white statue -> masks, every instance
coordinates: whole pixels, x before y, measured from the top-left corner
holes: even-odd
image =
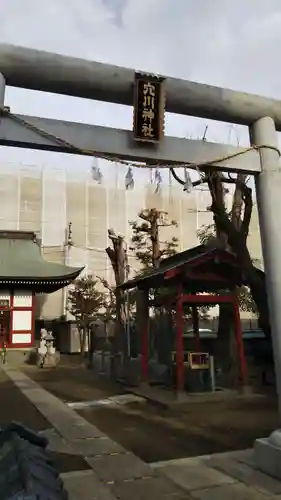
[[[45,340],[46,344],[47,352],[48,354],[53,355],[56,353],[56,350],[53,344],[55,339],[54,339],[53,335],[51,331],[49,331],[48,330],[47,335],[44,340]]]
[[[38,350],[39,360],[39,365],[42,369],[43,368],[45,361],[47,355],[51,355],[56,353],[55,349],[53,346],[53,342],[54,338],[52,334],[52,332],[47,332],[46,328],[42,328],[40,331],[40,341]]]
[[[44,327],[40,331],[40,340],[39,347],[37,351],[38,359],[37,363],[42,369],[44,366],[48,367],[52,366],[56,366],[56,365],[60,358],[59,354],[54,346],[54,340],[55,340],[51,331],[47,331]]]
[[[47,354],[47,348],[44,339],[41,339],[40,342],[38,350],[38,363],[41,368],[43,368],[45,359]]]

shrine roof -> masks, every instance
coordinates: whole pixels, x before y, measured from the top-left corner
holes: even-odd
[[[24,231],[0,231],[0,280],[1,284],[23,284],[30,285],[35,284],[43,286],[51,286],[52,290],[61,288],[77,278],[83,268],[81,267],[70,267],[65,265],[47,261],[42,257],[40,247],[37,242],[35,233]]]
[[[206,245],[199,245],[162,260],[158,268],[155,268],[141,274],[121,285],[122,289],[131,289],[136,287],[145,289],[149,288],[168,287],[172,284],[181,282],[185,289],[192,293],[201,292],[214,292],[220,289],[227,289],[247,283],[242,275],[235,256],[231,253],[223,249]],[[264,275],[264,273],[258,269],[256,270]]]

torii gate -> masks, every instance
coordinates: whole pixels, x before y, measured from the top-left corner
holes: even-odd
[[[133,102],[135,72],[133,70],[41,51],[0,44],[0,105],[3,110],[0,123],[0,145],[90,155],[134,161],[143,161],[173,165],[192,163],[199,165],[215,158],[237,156],[212,166],[225,171],[246,172],[255,176],[258,208],[269,305],[280,417],[281,411],[281,217],[278,211],[281,195],[281,173],[276,129],[281,132],[281,101],[256,96],[172,78],[165,78],[166,96],[166,112],[182,114],[245,125],[249,127],[252,146],[258,146],[244,154],[245,150],[231,146],[165,136],[157,146],[136,144],[130,131],[13,114],[4,109],[5,85],[92,99],[131,106]],[[281,478],[281,469],[276,465],[281,458],[281,431],[277,430],[267,439],[256,441],[255,447],[257,463],[261,469]]]

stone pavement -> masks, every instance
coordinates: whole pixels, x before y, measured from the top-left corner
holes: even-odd
[[[117,443],[110,439],[96,428],[76,413],[64,403],[41,387],[23,373],[4,365],[3,369],[14,383],[28,399],[46,418],[67,447],[71,448],[75,454],[79,454],[88,464],[91,470],[68,473],[62,475],[65,486],[69,493],[69,500],[132,500],[168,499],[183,500],[189,497],[188,493],[167,478],[155,471],[133,454],[128,452]]]
[[[225,498],[232,500],[240,499],[244,500],[249,499],[263,500],[271,498],[277,500],[281,500],[281,482],[264,474],[256,469],[252,449],[248,450],[236,451],[211,455],[155,463],[150,465],[156,470],[172,480],[188,492],[192,498],[196,498],[202,500],[219,500]]]
[[[53,447],[64,444],[69,453],[79,454],[88,464],[90,469],[62,474],[62,478],[69,493],[69,500],[139,500],[175,499],[224,500],[265,500],[270,498],[281,500],[281,483],[258,471],[255,467],[252,450],[241,451],[186,459],[175,460],[164,463],[158,463],[151,467],[110,439],[57,398],[45,390],[24,374],[8,367],[3,367],[9,377],[28,399],[50,423],[54,431],[48,430]]]

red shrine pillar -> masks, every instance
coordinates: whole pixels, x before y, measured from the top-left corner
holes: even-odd
[[[243,338],[243,334],[241,326],[241,321],[238,301],[236,296],[234,296],[233,299],[233,304],[235,323],[235,330],[238,353],[240,365],[240,373],[242,386],[246,386],[247,384],[247,369],[245,356],[244,349]]]
[[[177,377],[176,386],[177,391],[180,392],[184,391],[184,359],[183,336],[184,325],[183,316],[183,302],[182,285],[179,285],[178,289],[178,293],[176,305],[176,373]]]
[[[148,290],[137,290],[136,299],[136,329],[141,339],[141,377],[144,382],[148,382],[149,375],[148,371],[149,353],[149,309]]]

